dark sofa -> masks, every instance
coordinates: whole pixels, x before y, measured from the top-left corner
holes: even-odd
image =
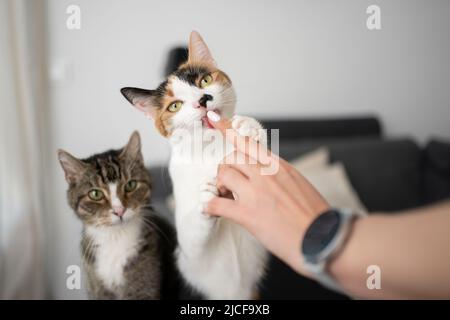
[[[397,211],[436,202],[450,197],[450,144],[432,140],[423,149],[410,137],[385,137],[380,121],[374,116],[356,118],[295,120],[261,120],[266,129],[279,129],[279,153],[284,159],[291,160],[307,152],[322,146],[329,147],[331,162],[338,161],[343,163],[351,183],[369,212],[381,211],[386,212]],[[270,262],[268,273],[261,287],[261,299],[346,299],[346,297],[327,290],[316,283],[296,274],[273,256]],[[163,167],[151,168],[154,182],[153,202],[156,210],[168,218],[171,214],[166,205],[166,197],[171,193],[171,184],[167,169]]]

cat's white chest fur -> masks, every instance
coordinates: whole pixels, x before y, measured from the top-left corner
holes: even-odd
[[[105,287],[112,289],[124,284],[124,268],[130,259],[137,255],[141,226],[139,219],[135,219],[124,225],[97,228],[95,227],[88,227],[86,230],[87,234],[92,238],[93,244],[97,246],[95,258],[95,270],[98,277],[102,280]]]
[[[204,206],[214,195],[217,190],[215,186],[215,181],[218,166],[224,156],[235,148],[224,141],[224,137],[218,136],[223,140],[217,139],[207,146],[210,152],[212,146],[219,152],[212,154],[205,148],[194,151],[194,157],[200,157],[202,162],[194,161],[190,163],[188,159],[178,156],[181,150],[186,150],[184,145],[172,145],[172,156],[169,167],[170,172],[173,182],[176,207],[175,218],[179,245],[177,257],[180,271],[191,285],[211,299],[250,299],[257,289],[258,283],[262,277],[267,259],[267,253],[260,243],[249,233],[244,229],[228,220],[208,216],[202,212]],[[203,139],[194,135],[191,139]]]

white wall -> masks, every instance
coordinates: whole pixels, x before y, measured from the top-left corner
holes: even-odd
[[[143,136],[144,153],[149,165],[167,161],[168,149],[163,138],[158,136],[151,123],[131,107],[120,95],[119,88],[127,86],[155,87],[162,79],[162,70],[167,52],[172,46],[186,42],[189,32],[194,29],[201,32],[220,65],[233,78],[238,94],[238,109],[240,113],[274,117],[338,115],[376,113],[382,117],[388,135],[412,135],[422,142],[434,135],[450,139],[450,40],[450,2],[445,0],[347,1],[257,1],[213,1],[209,0],[175,1],[48,0],[49,57],[51,73],[68,64],[68,79],[51,82],[52,149],[64,148],[81,157],[124,144],[132,131],[138,129]],[[79,225],[65,204],[63,175],[57,164],[55,152],[54,170],[51,177],[54,186],[55,204],[54,232],[56,245],[53,288],[56,297],[83,297],[82,293],[65,290],[65,266],[78,262]],[[382,31],[369,31],[366,27],[366,7],[377,3],[382,9]],[[67,31],[65,9],[70,4],[80,5],[82,12],[82,28],[78,31]]]

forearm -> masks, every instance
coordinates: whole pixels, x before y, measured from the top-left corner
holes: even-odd
[[[355,223],[352,233],[343,250],[330,264],[330,271],[337,280],[351,296],[362,298],[450,298],[450,201],[439,205],[422,209],[412,210],[403,214],[390,215],[374,214]],[[372,265],[378,266],[381,271],[381,289],[368,289],[367,284],[368,277],[367,268]]]

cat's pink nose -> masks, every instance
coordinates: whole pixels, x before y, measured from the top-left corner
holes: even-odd
[[[119,217],[122,217],[124,214],[126,210],[125,208],[121,206],[122,207],[113,207],[113,213]]]

